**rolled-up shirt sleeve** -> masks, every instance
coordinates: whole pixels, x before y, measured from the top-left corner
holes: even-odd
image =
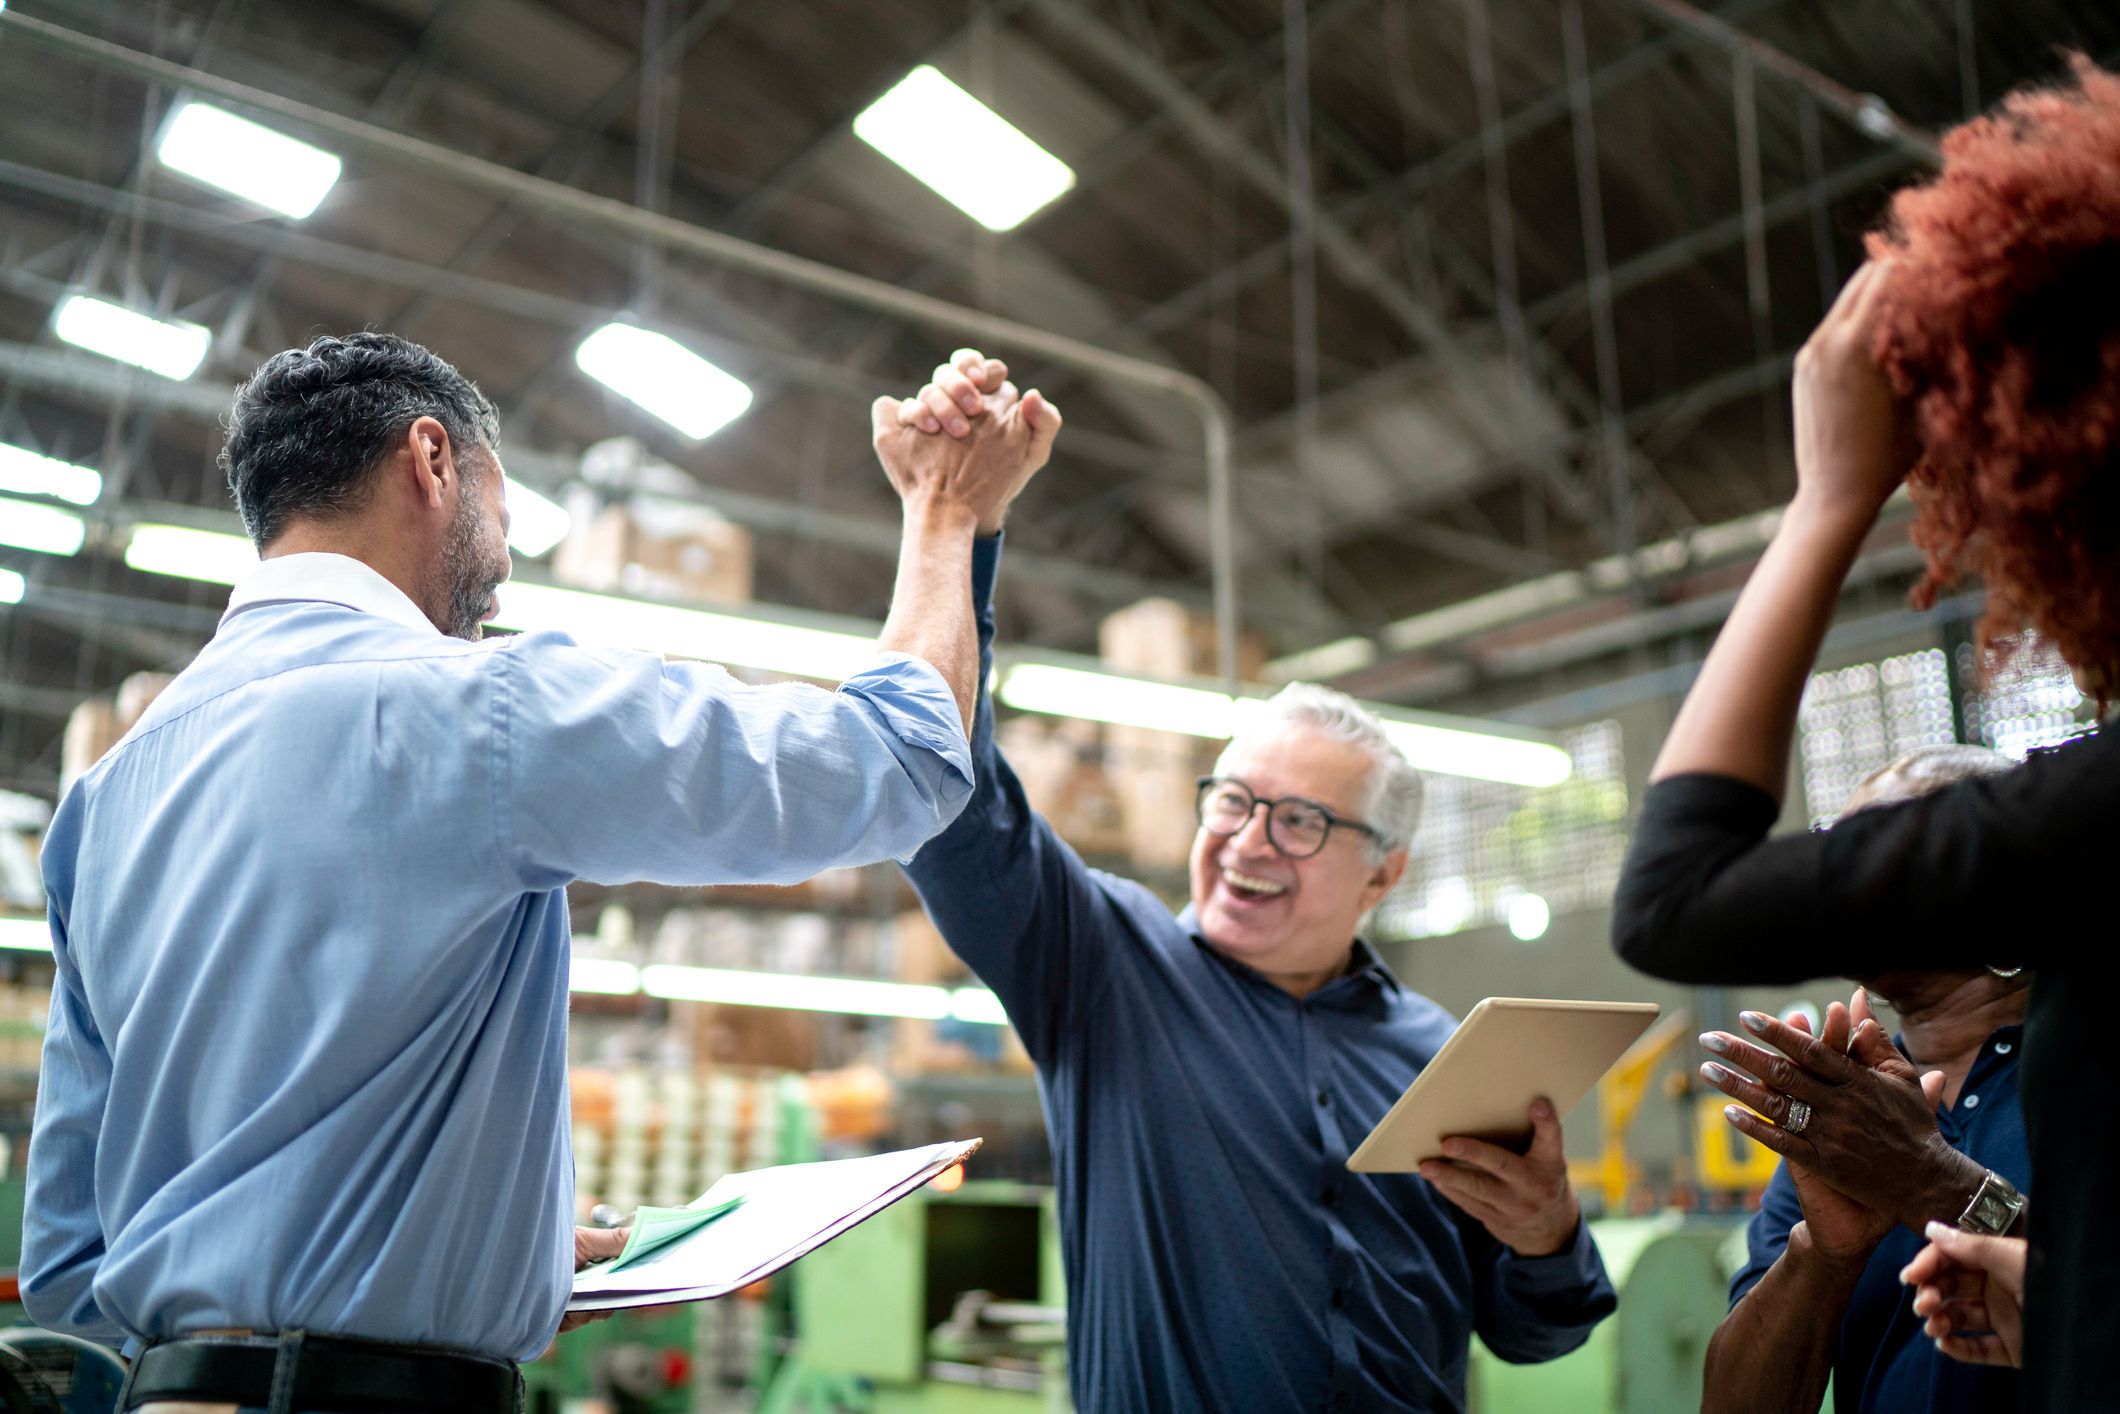
[[[646,879],[667,884],[796,883],[828,868],[908,858],[954,819],[972,792],[972,762],[953,693],[931,664],[904,654],[887,653],[831,691],[805,684],[745,685],[718,667],[627,651],[583,648],[561,634],[529,634],[497,652],[492,687],[495,810],[506,851],[528,888],[553,888],[577,878],[604,883]]]
[[[2064,924],[2092,888],[2120,833],[2120,732],[2103,731],[2036,756],[2002,776],[1963,781],[1919,799],[1856,812],[1826,831],[1768,839],[1779,808],[1766,792],[1735,778],[1701,773],[1672,776],[1649,787],[1614,900],[1613,945],[1628,963],[1651,975],[1701,984],[1791,983],[1825,975],[1864,976],[1895,968],[1948,968],[2006,962],[2035,968],[2075,941]]]
[[[89,1014],[79,973],[70,957],[59,912],[53,908],[50,919],[56,973],[38,1080],[33,1142],[29,1149],[20,1274],[21,1302],[30,1319],[47,1329],[115,1345],[127,1334],[100,1309],[92,1287],[107,1246],[96,1200],[95,1156],[111,1080],[111,1057]]]

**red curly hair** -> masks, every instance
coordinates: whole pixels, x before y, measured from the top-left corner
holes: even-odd
[[[1929,562],[1913,599],[1921,607],[1970,573],[1984,580],[1990,599],[1979,633],[1983,647],[2028,625],[2052,642],[2102,697],[2120,687],[2120,275],[2120,77],[2076,55],[2073,84],[2014,93],[1996,110],[1946,134],[1943,169],[1931,182],[1898,193],[1868,250],[1897,266],[1885,298],[1876,354],[1897,392],[1910,403],[1921,457],[1908,479],[1918,512],[1912,535]]]

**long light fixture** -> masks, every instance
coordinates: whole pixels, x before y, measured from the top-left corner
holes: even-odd
[[[511,583],[500,588],[498,626],[522,630],[563,630],[584,644],[634,648],[796,676],[839,681],[859,670],[877,656],[874,636],[684,608],[617,596],[527,583]]]
[[[162,163],[175,171],[297,220],[310,216],[339,178],[343,166],[339,156],[218,107],[198,101],[187,101],[178,107],[165,128],[156,153]]]
[[[0,443],[0,492],[49,497],[85,506],[93,504],[101,494],[102,476],[95,469],[48,457],[15,445]]]
[[[1023,710],[1221,740],[1235,735],[1264,705],[1262,699],[1232,696],[1215,690],[1122,677],[1104,673],[1040,663],[1018,663],[1004,673],[996,696],[1007,705]],[[1562,748],[1544,741],[1405,719],[1373,706],[1395,746],[1418,769],[1533,787],[1556,785],[1572,773],[1572,760]]]
[[[993,993],[982,987],[957,988],[843,977],[768,973],[660,964],[640,969],[640,990],[647,995],[664,999],[921,1020],[952,1018],[979,1024],[1006,1025],[1006,1017]]]
[[[629,648],[832,682],[841,681],[875,659],[875,628],[848,631],[686,608],[619,596],[515,581],[501,588],[496,626],[514,630],[562,630],[583,644]],[[1020,662],[1001,672],[995,697],[1015,709],[1215,739],[1233,736],[1264,703],[1258,698],[1048,663]],[[1395,745],[1417,769],[1531,787],[1555,785],[1572,775],[1572,760],[1561,747],[1534,737],[1404,717],[1379,704],[1365,704],[1381,718]],[[170,526],[135,525],[125,561],[135,569],[231,584],[257,560],[243,537]]]
[[[256,551],[247,537],[172,525],[145,523],[133,525],[124,557],[126,565],[135,570],[206,582],[232,585],[259,562]]]
[[[13,570],[0,569],[0,604],[11,604],[20,602],[26,590],[26,578],[21,574]]]
[[[42,918],[0,918],[0,950],[51,952],[51,944],[47,921]]]
[[[612,995],[633,995],[640,991],[640,967],[632,962],[616,959],[576,956],[570,960],[570,990],[577,993]]]
[[[54,332],[62,340],[101,355],[142,368],[179,382],[190,377],[199,367],[211,345],[211,330],[188,321],[159,319],[92,296],[76,294],[62,300],[55,315]]]
[[[510,519],[508,543],[516,552],[533,557],[542,556],[558,544],[570,529],[570,518],[565,508],[512,478],[505,478],[505,493]]]
[[[576,363],[581,370],[694,440],[705,439],[743,413],[753,400],[749,386],[664,334],[616,321],[596,330],[577,348]]]
[[[0,544],[40,553],[68,556],[78,553],[85,541],[86,525],[81,516],[46,504],[0,497]]]
[[[1075,173],[1063,162],[935,68],[921,64],[856,117],[852,127],[857,136],[988,229],[1009,231],[1075,185]]]

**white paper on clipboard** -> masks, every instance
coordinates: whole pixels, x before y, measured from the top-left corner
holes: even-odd
[[[614,1272],[611,1261],[578,1272],[566,1310],[578,1312],[714,1299],[771,1275],[969,1158],[983,1142],[976,1138],[854,1159],[783,1166],[724,1176],[695,1202],[705,1207],[741,1194],[743,1203],[690,1236]]]

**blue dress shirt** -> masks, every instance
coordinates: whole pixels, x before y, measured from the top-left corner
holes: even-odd
[[[163,1338],[208,1328],[296,1328],[534,1357],[554,1334],[571,1281],[573,1192],[566,1065],[569,881],[795,882],[828,867],[909,854],[951,818],[970,792],[970,761],[952,693],[928,664],[889,654],[832,693],[806,686],[746,687],[715,667],[580,646],[552,632],[469,643],[441,635],[403,594],[364,564],[333,555],[266,560],[236,592],[215,638],[57,809],[42,855],[57,973],[30,1154],[21,1279],[23,1304],[40,1325],[106,1340]]]
[[[1923,1331],[1923,1321],[1912,1313],[1913,1290],[1899,1285],[1898,1273],[1926,1243],[1905,1227],[1895,1227],[1871,1256],[1839,1324],[1834,1367],[1835,1414],[2007,1414],[2020,1408],[2021,1376],[2014,1370],[1965,1364],[1942,1355]],[[2007,1025],[1990,1035],[1963,1084],[1956,1106],[1937,1112],[1941,1135],[1950,1145],[2030,1193],[2029,1154],[2017,1078],[2021,1027]],[[1748,1261],[1731,1282],[1732,1307],[1751,1290],[1786,1249],[1789,1232],[1804,1213],[1785,1165],[1777,1170],[1747,1231]]]
[[[978,787],[963,814],[907,867],[944,937],[1000,998],[1037,1065],[1053,1154],[1068,1293],[1068,1364],[1076,1407],[1098,1411],[1462,1410],[1471,1334],[1511,1361],[1542,1361],[1577,1347],[1616,1301],[1586,1228],[1559,1255],[1517,1258],[1415,1175],[1353,1174],[1347,1156],[1451,1035],[1455,1021],[1434,1003],[1403,988],[1367,945],[1357,940],[1352,970],[1301,1001],[1213,949],[1143,886],[1088,868],[1032,809],[992,741],[992,704],[982,694],[972,740]],[[974,549],[984,682],[989,677],[998,540]]]

